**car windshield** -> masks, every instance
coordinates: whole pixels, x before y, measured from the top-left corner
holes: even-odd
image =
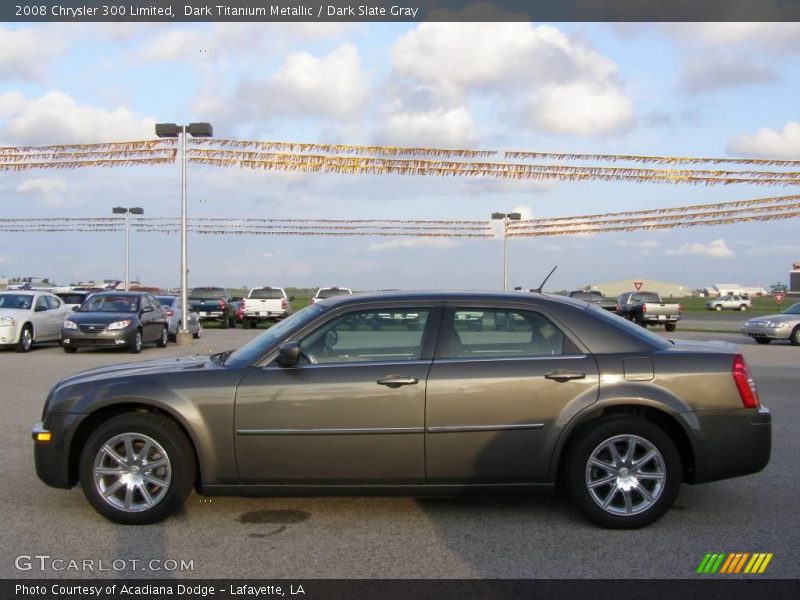
[[[263,333],[235,351],[226,359],[225,364],[231,366],[243,366],[250,363],[262,355],[290,332],[301,329],[325,310],[320,305],[309,305],[269,328]]]
[[[659,349],[665,349],[671,347],[671,343],[648,330],[610,312],[589,304],[588,310],[596,317],[618,328],[623,330],[627,333]]]
[[[329,288],[325,289],[320,289],[317,293],[316,297],[320,299],[324,299],[333,297],[341,295],[349,295],[350,291],[345,289],[335,288]]]
[[[247,297],[254,299],[279,299],[283,298],[283,294],[281,289],[271,288],[258,288],[251,290],[250,295]]]
[[[88,299],[80,308],[80,312],[97,312],[120,313],[130,313],[138,311],[139,303],[139,296],[123,295],[113,294],[115,295],[96,295]]]
[[[199,299],[217,299],[225,297],[226,293],[224,288],[210,287],[206,287],[202,288],[195,288],[190,291],[189,297]]]
[[[0,308],[5,309],[9,309],[30,310],[33,300],[33,296],[29,294],[0,294]]]
[[[171,296],[157,296],[156,299],[162,306],[168,307],[172,307],[176,302],[178,298]]]
[[[799,314],[800,316],[800,302],[788,308],[784,311],[784,314]]]

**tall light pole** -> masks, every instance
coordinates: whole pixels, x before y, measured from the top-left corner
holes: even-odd
[[[129,225],[130,221],[129,214],[135,214],[140,215],[144,213],[143,208],[139,207],[112,207],[112,214],[125,214],[125,263],[124,288],[127,292],[129,288]]]
[[[508,289],[507,275],[508,271],[508,224],[509,220],[521,220],[521,213],[516,212],[510,213],[494,212],[491,216],[492,220],[503,220],[503,242],[504,246],[503,259],[503,289],[504,291]]]
[[[176,336],[176,344],[181,345],[189,345],[193,342],[187,326],[188,322],[188,273],[187,250],[187,186],[186,167],[187,163],[186,140],[187,134],[197,137],[213,137],[213,128],[210,123],[202,122],[185,125],[178,125],[174,123],[160,123],[155,125],[155,132],[158,137],[167,138],[181,138],[181,324]]]

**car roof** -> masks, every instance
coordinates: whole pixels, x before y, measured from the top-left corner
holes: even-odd
[[[389,302],[437,302],[505,302],[538,304],[555,303],[578,307],[585,307],[587,303],[566,297],[532,292],[520,293],[519,291],[513,292],[479,291],[387,291],[335,296],[322,301],[328,306],[353,304]]]
[[[122,295],[137,296],[137,297],[144,296],[149,296],[153,295],[152,292],[136,291],[114,290],[108,290],[110,291],[97,292],[91,295],[95,297],[106,296],[118,296]]]

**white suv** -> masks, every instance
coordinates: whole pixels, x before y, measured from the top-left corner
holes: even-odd
[[[272,319],[280,320],[288,316],[292,313],[291,301],[295,298],[287,295],[284,288],[266,286],[252,288],[246,297],[241,300],[241,307],[243,319],[243,327],[256,328],[259,321],[266,321]]]
[[[724,309],[739,310],[744,311],[752,307],[752,303],[748,296],[742,295],[737,295],[729,294],[713,300],[706,302],[706,308],[709,310],[713,310],[720,311]]]

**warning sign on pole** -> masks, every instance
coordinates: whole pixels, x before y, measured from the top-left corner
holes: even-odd
[[[780,305],[785,296],[785,292],[783,291],[776,291],[771,294],[776,302],[776,303]]]
[[[644,282],[642,281],[635,281],[634,284],[636,291],[640,291],[640,290],[642,287]]]

